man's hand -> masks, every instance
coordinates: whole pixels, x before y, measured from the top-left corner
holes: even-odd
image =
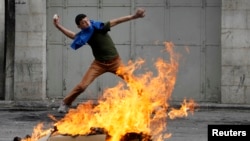
[[[145,10],[141,8],[138,8],[133,16],[134,19],[139,18],[143,18],[145,15]]]
[[[59,17],[56,13],[53,17],[53,22],[56,27],[59,25]]]
[[[68,37],[72,39],[74,39],[76,34],[77,33],[75,33],[72,31],[66,28],[59,23],[59,16],[55,14],[53,18],[53,22],[54,26],[58,29]]]

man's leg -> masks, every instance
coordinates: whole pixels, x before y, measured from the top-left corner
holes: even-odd
[[[129,74],[131,73],[126,71],[130,71],[125,69],[127,69],[125,64],[123,64],[121,59],[120,58],[118,59],[113,62],[115,64],[111,65],[113,66],[109,68],[109,71],[115,74],[125,81],[127,83],[136,83],[138,81],[136,76],[132,75],[134,74]],[[139,91],[141,91],[140,89]]]
[[[118,60],[114,60],[114,62],[113,62],[111,67],[109,67],[109,71],[112,73],[113,73],[118,76],[126,82],[132,81],[136,79],[134,78],[136,77],[132,76],[132,74],[127,73],[125,63],[124,65],[121,59],[121,58],[116,59]]]
[[[72,105],[73,101],[83,92],[85,91],[85,90],[94,80],[96,78],[100,75],[104,73],[105,73],[105,69],[102,68],[99,64],[94,61],[93,61],[90,67],[83,77],[80,83],[77,84],[71,91],[63,100],[63,101],[62,105],[63,104],[68,107]],[[59,106],[59,108],[58,111],[60,108]]]

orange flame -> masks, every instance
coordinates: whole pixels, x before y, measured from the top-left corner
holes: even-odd
[[[187,103],[186,99],[185,98],[180,109],[172,108],[171,107],[171,111],[168,113],[168,117],[171,119],[173,119],[182,117],[186,116],[184,117],[188,116],[188,112],[189,110],[192,114],[193,113],[195,109],[198,105],[192,100],[191,100]]]
[[[22,141],[36,141],[42,137],[50,133],[51,131],[51,129],[45,130],[43,130],[43,123],[39,123],[35,128],[34,126],[33,132],[31,136],[21,140]]]
[[[193,111],[195,105],[194,101],[188,102],[184,101],[180,110],[174,109],[167,113],[169,106],[168,101],[170,100],[176,81],[177,76],[179,55],[174,52],[174,45],[170,42],[164,42],[166,51],[169,53],[169,61],[166,61],[160,58],[154,63],[157,70],[157,75],[152,72],[147,72],[138,76],[133,75],[135,70],[139,69],[143,65],[144,61],[143,59],[139,59],[135,62],[129,61],[127,65],[120,68],[117,72],[117,74],[123,75],[126,82],[119,82],[115,87],[106,89],[101,99],[99,99],[97,105],[96,105],[91,101],[81,104],[74,109],[70,109],[68,113],[60,120],[54,124],[57,128],[59,134],[65,134],[74,136],[77,135],[85,135],[91,132],[90,128],[96,127],[105,129],[110,137],[107,141],[119,141],[125,134],[130,132],[148,134],[146,135],[151,135],[154,141],[162,141],[166,138],[172,137],[170,133],[164,135],[163,132],[166,131],[166,121],[167,117],[173,118],[187,116],[187,110]],[[36,141],[35,139],[31,141]]]

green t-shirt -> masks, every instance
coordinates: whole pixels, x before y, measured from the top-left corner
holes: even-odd
[[[93,54],[96,60],[102,61],[106,61],[112,59],[117,56],[118,56],[118,53],[115,47],[114,43],[111,38],[109,34],[108,35],[108,31],[110,31],[110,22],[105,22],[104,25],[103,29],[99,30],[95,29],[94,33],[93,34],[87,43],[91,46]]]

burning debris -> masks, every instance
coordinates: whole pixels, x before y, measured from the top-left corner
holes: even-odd
[[[21,141],[23,139],[19,137],[14,137],[13,141]]]
[[[17,136],[15,137],[14,137],[13,141],[18,141],[27,140],[32,137],[29,136],[31,135],[26,135],[23,140],[22,138]]]
[[[108,132],[101,128],[93,128],[89,129],[92,131],[87,135],[78,135],[74,136],[70,135],[64,135],[58,134],[56,127],[55,126],[53,132],[51,129],[51,133],[47,134],[46,136],[40,137],[38,141],[93,141],[105,141],[110,139],[108,138],[112,137],[108,135]],[[120,141],[153,141],[149,135],[141,133],[126,133],[121,139]],[[27,136],[23,139],[19,137],[15,137],[13,141],[21,141],[25,140],[26,141],[30,141],[32,140],[30,135],[25,135]]]
[[[120,141],[154,141],[150,138],[152,137],[146,134],[140,133],[128,133],[126,134],[122,137]]]
[[[63,118],[59,120],[53,117],[51,118],[55,121],[53,129],[42,130],[41,125],[36,128],[30,138],[26,139],[22,139],[22,141],[67,141],[76,141],[80,140],[85,141],[100,140],[95,138],[96,137],[106,141],[162,141],[167,138],[171,138],[171,134],[166,133],[167,116],[171,119],[187,116],[189,112],[193,112],[195,107],[197,106],[193,100],[187,101],[185,99],[180,109],[169,109],[169,101],[175,85],[178,69],[178,63],[179,55],[174,52],[174,45],[170,42],[164,42],[166,51],[169,53],[169,61],[166,61],[160,58],[155,62],[155,67],[158,73],[148,72],[135,77],[134,71],[142,67],[144,60],[140,59],[134,62],[130,61],[127,66],[119,69],[118,74],[124,74],[126,71],[125,82],[119,82],[115,87],[106,89],[103,94],[102,98],[98,100],[98,104],[94,106],[93,102],[91,101],[78,105],[75,109],[70,109],[68,113]]]

